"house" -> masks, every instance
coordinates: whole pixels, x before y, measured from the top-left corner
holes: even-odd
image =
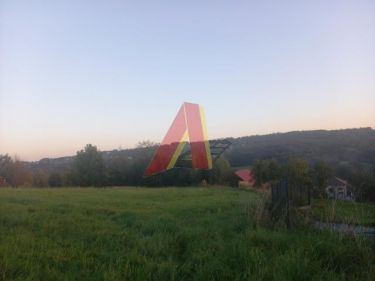
[[[351,201],[355,200],[352,186],[349,184],[344,180],[337,177],[335,177],[328,182],[328,185],[325,190],[328,198],[330,199],[341,200]]]
[[[243,169],[235,172],[235,174],[239,179],[238,186],[241,187],[250,187],[254,186],[255,182],[255,180],[252,173],[250,169]]]

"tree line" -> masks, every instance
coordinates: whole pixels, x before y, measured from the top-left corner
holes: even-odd
[[[316,131],[298,132],[226,139],[233,143],[231,147],[215,162],[212,170],[206,171],[200,171],[184,168],[176,168],[149,178],[143,178],[143,173],[155,152],[157,145],[148,141],[139,143],[135,149],[117,150],[106,152],[100,152],[94,145],[88,145],[81,150],[73,157],[67,157],[56,159],[45,159],[32,163],[13,159],[8,155],[0,155],[0,185],[17,186],[57,187],[64,186],[167,186],[171,185],[182,186],[202,184],[237,185],[238,179],[233,172],[242,167],[251,167],[258,185],[279,180],[286,177],[290,180],[311,186],[315,194],[322,194],[328,178],[337,176],[347,181],[356,188],[356,196],[365,200],[375,200],[375,131],[370,128],[332,131]]]
[[[138,145],[136,157],[120,156],[113,157],[106,160],[96,146],[89,144],[78,152],[69,166],[61,171],[57,171],[49,172],[44,169],[28,169],[26,164],[18,160],[13,159],[8,155],[4,155],[0,157],[0,179],[3,179],[3,184],[14,187],[21,186],[48,187],[75,186],[85,187],[92,186],[169,186],[173,185],[178,186],[186,186],[200,184],[212,184],[227,185],[234,181],[233,172],[228,161],[223,156],[215,162],[212,170],[196,170],[188,168],[177,168],[146,178],[142,176],[155,151],[156,146],[147,142],[143,142]]]
[[[186,168],[176,168],[148,178],[143,178],[143,173],[155,151],[156,146],[141,143],[138,147],[139,151],[138,157],[134,158],[115,157],[109,161],[105,161],[103,156],[95,145],[87,144],[84,149],[78,151],[71,166],[64,172],[56,172],[48,173],[42,170],[29,171],[20,159],[13,159],[8,155],[0,155],[0,177],[3,185],[15,187],[20,186],[49,187],[76,186],[82,187],[95,186],[99,187],[104,186],[184,186],[203,184],[237,186],[239,178],[235,174],[236,168],[232,168],[229,162],[222,155],[214,164],[212,170],[197,170]],[[315,196],[323,196],[329,180],[335,175],[336,171],[324,161],[318,161],[311,166],[306,160],[299,158],[291,158],[285,163],[281,163],[275,159],[256,160],[251,167],[256,186],[274,183],[286,178],[289,183],[309,187]],[[358,199],[375,201],[375,170],[371,171],[357,170],[347,174],[349,181],[356,189]]]

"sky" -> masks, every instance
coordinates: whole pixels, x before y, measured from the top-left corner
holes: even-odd
[[[183,102],[200,103],[205,109],[209,138],[231,137],[301,130],[375,127],[375,0],[299,1],[194,1],[155,1],[75,0],[55,1],[23,0],[0,0],[0,154],[8,153],[24,160],[34,161],[42,158],[73,155],[87,143],[97,145],[100,150],[108,150],[133,147],[142,140],[161,141]]]

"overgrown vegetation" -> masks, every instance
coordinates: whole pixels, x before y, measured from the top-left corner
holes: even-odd
[[[329,233],[300,229],[288,231],[284,228],[270,229],[262,226],[262,205],[257,194],[228,188],[122,188],[100,189],[61,188],[57,189],[0,189],[0,280],[78,280],[82,281],[109,280],[251,280],[372,280],[374,276],[374,245],[358,237],[350,238]]]
[[[328,200],[320,199],[316,199],[312,201],[312,206],[313,214],[314,218],[320,221],[345,223],[352,224],[357,224],[364,225],[375,226],[375,204],[371,203],[350,202],[344,201]]]

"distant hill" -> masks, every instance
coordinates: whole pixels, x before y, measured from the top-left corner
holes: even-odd
[[[281,162],[284,162],[293,157],[303,158],[311,163],[322,159],[334,167],[364,167],[375,166],[375,130],[371,128],[360,128],[358,129],[328,130],[299,131],[242,137],[238,138],[224,138],[232,143],[231,147],[224,153],[225,156],[233,167],[250,165],[256,160],[273,158]],[[40,169],[50,172],[67,170],[73,162],[74,157],[63,157],[52,159],[45,158],[35,162],[26,162],[27,166],[34,171]],[[131,149],[107,151],[102,152],[104,160],[107,162],[113,159],[132,159],[137,158],[142,149],[139,148],[135,149]]]
[[[375,130],[368,128],[362,128],[358,129],[330,130],[299,131],[284,133],[236,138],[230,138],[232,145],[225,155],[230,162],[232,166],[238,166],[251,165],[256,159],[268,159],[273,158],[283,162],[290,158],[295,157],[303,158],[310,162],[315,162],[319,160],[323,160],[334,166],[343,165],[360,165],[364,166],[375,165]]]

